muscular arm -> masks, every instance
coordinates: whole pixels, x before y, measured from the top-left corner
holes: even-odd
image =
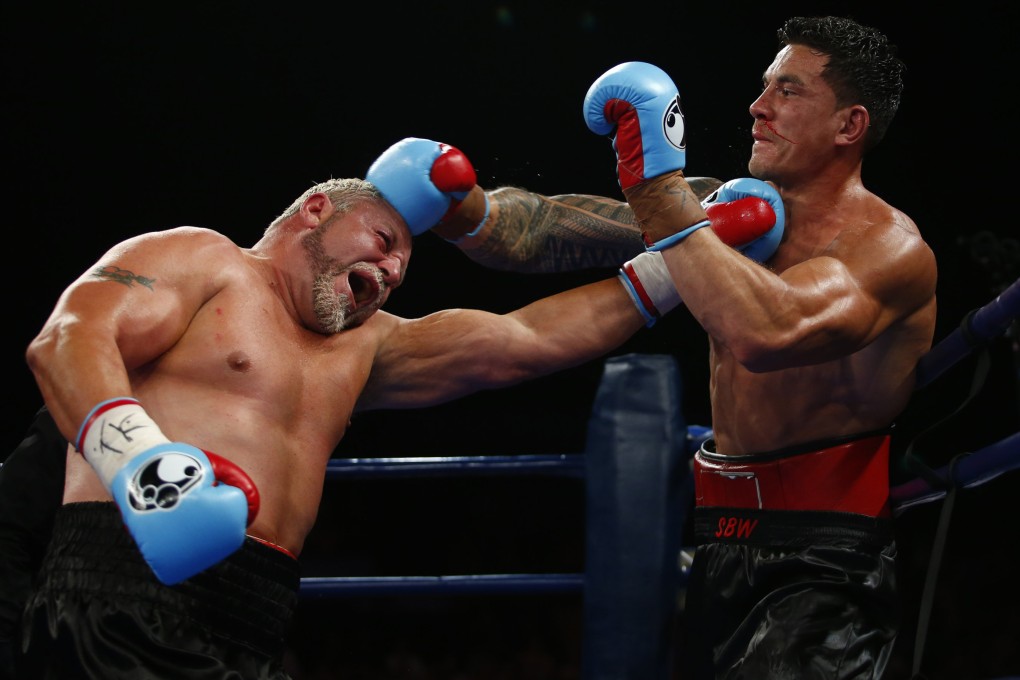
[[[517,188],[505,187],[487,193],[490,204],[490,215],[482,229],[474,236],[457,241],[457,246],[472,260],[493,269],[531,273],[553,273],[598,268],[613,268],[643,251],[644,247],[632,211],[627,203],[609,198],[582,194],[545,196]],[[700,201],[721,185],[722,181],[712,178],[697,177],[688,179]]]
[[[616,277],[565,291],[504,315],[465,309],[445,310],[411,321],[383,313],[376,314],[383,338],[368,382],[358,402],[358,409],[422,407],[440,403],[482,390],[507,386],[565,369],[598,357],[621,345],[646,323]]]
[[[81,422],[92,408],[103,400],[132,394],[128,372],[154,359],[172,346],[183,334],[196,311],[221,285],[217,274],[237,251],[226,239],[205,230],[184,228],[135,237],[114,247],[64,291],[40,333],[31,342],[25,354],[44,399],[64,437],[73,442]],[[194,264],[209,258],[217,264],[204,276],[194,276]],[[187,270],[180,263],[189,263]]]
[[[702,230],[663,254],[686,305],[710,335],[729,349],[741,364],[753,371],[769,371],[833,360],[864,348],[896,322],[934,302],[936,271],[934,256],[908,218],[901,214],[881,224],[846,229],[821,253],[777,273],[744,258],[725,246],[708,230]]]

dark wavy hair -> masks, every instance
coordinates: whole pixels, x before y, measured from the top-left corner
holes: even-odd
[[[905,65],[896,55],[897,49],[884,34],[873,28],[864,26],[849,18],[828,16],[824,17],[790,17],[777,32],[780,46],[802,45],[830,57],[821,76],[833,90],[839,107],[861,104],[869,111],[870,126],[864,141],[864,149],[868,151],[881,141],[893,119],[901,101]]]

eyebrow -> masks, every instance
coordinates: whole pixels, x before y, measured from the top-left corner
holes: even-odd
[[[783,84],[805,85],[804,81],[799,76],[786,74],[781,74],[773,79],[773,82]],[[769,82],[766,74],[763,74],[762,78],[762,82],[765,83]]]

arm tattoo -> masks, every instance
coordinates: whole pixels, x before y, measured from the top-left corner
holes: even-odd
[[[687,182],[695,194],[699,201],[702,201],[723,184],[721,180],[710,177],[686,177]]]
[[[567,195],[548,197],[512,188],[503,188],[493,194],[499,208],[498,216],[491,228],[490,237],[474,259],[487,266],[515,271],[549,273],[615,266],[644,249],[633,216],[626,203],[605,198],[582,195]]]
[[[512,187],[504,187],[488,193],[490,201],[498,206],[498,215],[491,224],[488,237],[480,247],[469,252],[470,258],[483,265],[495,269],[531,273],[555,273],[597,268],[614,268],[644,251],[641,231],[628,204],[618,200],[593,195],[569,194],[548,197]],[[712,178],[689,178],[689,182],[700,200],[716,189],[722,183]]]
[[[157,280],[137,275],[132,272],[113,265],[97,267],[93,272],[92,276],[117,282],[129,287],[133,287],[135,282],[154,291],[153,284]]]

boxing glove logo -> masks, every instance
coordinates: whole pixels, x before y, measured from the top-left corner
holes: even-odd
[[[129,496],[132,507],[137,511],[168,510],[173,509],[190,489],[202,479],[202,467],[198,459],[186,454],[177,452],[170,452],[157,457],[140,467],[132,479]]]
[[[685,123],[680,101],[680,97],[678,93],[667,107],[663,117],[663,128],[664,134],[668,142],[677,149],[683,151],[686,146],[686,136]]]

